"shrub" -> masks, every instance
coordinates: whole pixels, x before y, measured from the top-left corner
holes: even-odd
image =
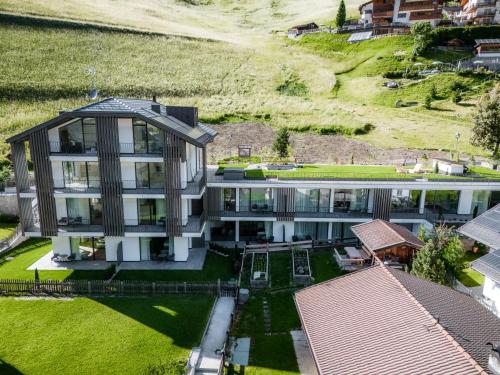
[[[431,35],[432,29],[430,22],[417,22],[411,26],[410,32],[413,37],[414,41],[414,49],[413,51],[414,55],[421,55],[428,47],[432,43],[433,39]]]
[[[282,71],[284,76],[284,81],[276,89],[280,94],[288,96],[308,96],[308,89],[306,85],[300,79],[297,73],[291,71],[285,66]]]
[[[0,223],[8,223],[15,224],[19,222],[19,217],[16,215],[8,214],[4,213],[0,213]]]
[[[425,97],[424,106],[427,109],[431,109],[432,107],[432,98],[430,94]]]
[[[461,102],[462,100],[462,96],[460,92],[461,91],[454,91],[451,99],[453,103],[457,104]]]
[[[108,280],[115,274],[116,270],[116,265],[114,264],[112,264],[108,267],[107,267],[104,273],[104,280]]]
[[[485,25],[483,26],[471,26],[447,28],[446,27],[436,28],[430,33],[433,45],[442,45],[453,39],[459,39],[470,45],[474,44],[475,39],[488,38],[496,38],[500,33],[500,25]]]
[[[430,89],[429,92],[429,96],[433,99],[435,99],[437,96],[437,90],[435,85],[433,84]]]

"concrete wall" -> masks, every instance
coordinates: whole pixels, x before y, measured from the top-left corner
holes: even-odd
[[[175,255],[174,260],[177,261],[187,261],[189,253],[189,240],[188,238],[180,237],[174,237],[174,251]]]
[[[139,237],[105,237],[106,255],[106,261],[117,261],[117,252],[118,244],[122,241],[123,257],[123,261],[140,261],[140,250]]]
[[[67,211],[66,198],[57,197],[55,198],[56,206],[56,212],[58,220],[62,218],[63,217],[67,217]]]
[[[471,213],[471,209],[473,196],[473,191],[471,190],[462,190],[460,193],[458,208],[457,213],[460,214],[469,214]]]
[[[53,252],[58,254],[65,255],[71,255],[70,238],[71,237],[51,237]]]
[[[132,184],[130,187],[130,181],[134,181],[135,182],[136,178],[135,167],[135,163],[131,162],[123,162],[122,160],[121,165],[121,177],[123,182],[124,180],[124,187],[127,188],[134,188],[136,183]]]
[[[496,314],[500,319],[500,285],[491,279],[485,276],[485,283],[483,287],[483,296],[489,299],[491,302],[490,308],[494,314]]]
[[[51,163],[54,183],[54,187],[64,187],[64,178],[62,161],[56,161],[52,160]]]
[[[124,212],[125,225],[137,225],[138,223],[138,216],[137,199],[135,198],[123,198]]]
[[[277,221],[273,223],[273,231],[274,241],[277,242],[287,242],[292,241],[292,237],[294,234],[294,222],[292,221]],[[283,227],[285,230],[285,237],[283,240]]]
[[[17,200],[17,194],[15,193],[0,193],[0,213],[5,214],[15,215],[19,215],[19,212]]]
[[[132,119],[126,118],[118,118],[118,123],[119,141],[122,151],[126,151],[130,152],[132,149],[131,143],[132,145],[134,141],[133,138]],[[125,147],[124,144],[128,144]]]

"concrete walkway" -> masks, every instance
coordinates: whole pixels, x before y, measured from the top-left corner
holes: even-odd
[[[202,270],[203,268],[207,250],[206,248],[194,248],[189,251],[188,261],[182,262],[148,261],[122,262],[119,268],[121,270]],[[53,252],[51,251],[29,266],[27,270],[34,270],[35,268],[39,270],[104,270],[115,262],[84,260],[86,261],[58,262],[52,261]]]
[[[303,375],[318,375],[314,360],[311,354],[307,340],[303,331],[302,330],[298,331],[291,331],[290,333],[292,337],[296,356],[300,372]]]
[[[208,328],[201,344],[201,351],[196,366],[195,374],[217,374],[221,364],[222,356],[218,351],[222,349],[226,338],[226,334],[230,327],[231,315],[233,313],[235,305],[234,298],[230,297],[222,297],[217,299],[212,315],[208,324]]]

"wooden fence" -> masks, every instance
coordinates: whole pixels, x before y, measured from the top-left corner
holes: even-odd
[[[237,286],[235,282],[167,282],[125,281],[115,280],[111,281],[97,280],[69,280],[65,281],[47,280],[40,280],[0,279],[0,295],[73,295],[96,296],[157,296],[173,294],[196,294],[201,295],[206,294],[227,297],[236,297],[237,293]]]

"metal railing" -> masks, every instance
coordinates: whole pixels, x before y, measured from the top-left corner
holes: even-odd
[[[122,186],[124,190],[128,190],[141,191],[156,193],[164,193],[164,177],[163,180],[158,182],[147,181],[137,180],[122,180]]]
[[[165,217],[162,217],[157,220],[150,220],[128,219],[124,219],[125,227],[125,232],[144,233],[161,233],[166,231],[166,221]]]
[[[50,151],[51,153],[72,154],[88,154],[97,155],[97,143],[85,144],[78,142],[60,143],[62,142],[49,142]]]
[[[163,154],[163,144],[158,142],[144,142],[124,143],[120,143],[120,154],[130,154],[151,155],[155,155],[155,156]]]
[[[274,200],[272,199],[267,199],[263,200],[252,200],[249,202],[240,202],[240,211],[253,212],[259,213],[264,212],[272,212],[274,207]]]
[[[57,191],[62,191],[68,193],[79,193],[83,192],[96,193],[100,193],[100,180],[96,179],[67,179],[63,180],[54,180],[54,189]]]

